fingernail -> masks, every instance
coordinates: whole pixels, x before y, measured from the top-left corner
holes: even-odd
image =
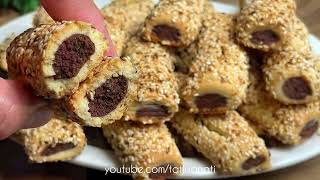
[[[38,108],[32,113],[27,122],[24,126],[23,129],[29,128],[33,128],[41,126],[47,123],[52,117],[53,113],[52,109],[47,105],[45,105]]]

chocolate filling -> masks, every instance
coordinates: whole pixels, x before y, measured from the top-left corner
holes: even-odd
[[[91,99],[89,98],[89,111],[93,117],[101,117],[106,115],[114,110],[115,110],[118,105],[125,97],[127,93],[128,87],[128,82],[125,76],[118,76],[118,77],[114,77],[105,81],[102,85],[95,90],[95,94],[92,101]]]
[[[279,41],[280,39],[278,35],[274,31],[270,30],[263,30],[261,31],[257,31],[252,33],[252,37],[251,40],[254,44],[258,44],[262,43],[266,45],[270,45]]]
[[[310,137],[318,130],[319,126],[319,122],[316,120],[312,120],[308,122],[304,127],[300,133],[300,136],[303,138],[308,138]]]
[[[153,117],[166,117],[170,115],[168,108],[166,106],[157,104],[147,104],[140,106],[136,113],[137,117],[142,117],[146,116]]]
[[[153,179],[165,179],[174,173],[173,172],[172,170],[175,166],[171,164],[165,164],[161,165],[154,169],[158,172],[151,172],[149,175],[150,178]]]
[[[44,156],[48,156],[64,151],[69,150],[75,148],[75,145],[72,143],[59,143],[57,144],[55,145],[57,146],[51,147],[52,146],[47,147],[42,151],[41,155]]]
[[[196,106],[200,109],[211,109],[221,107],[226,107],[227,103],[227,98],[221,95],[213,93],[214,94],[206,94],[196,97],[195,102]]]
[[[309,85],[309,84],[304,78],[300,77],[293,77],[285,81],[284,86],[283,84],[282,89],[284,93],[288,98],[298,100],[302,100],[307,97],[305,96],[312,95],[312,91]]]
[[[264,156],[260,155],[261,156],[258,156],[254,158],[252,158],[252,157],[246,160],[242,165],[242,169],[247,170],[248,170],[257,166],[261,164],[266,161],[266,158]]]
[[[94,54],[95,50],[95,46],[94,44],[88,36],[81,34],[74,34],[65,40],[59,47],[55,54],[55,60],[54,58],[53,68],[56,74],[53,79],[67,79],[75,77],[79,72],[83,65],[89,60],[90,56]]]
[[[179,41],[181,35],[178,29],[177,28],[166,25],[157,25],[153,27],[153,33],[156,34],[157,37],[162,40],[175,41]]]

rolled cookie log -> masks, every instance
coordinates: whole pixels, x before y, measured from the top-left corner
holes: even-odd
[[[319,58],[315,58],[312,54],[303,54],[296,51],[283,51],[279,52],[276,52],[269,56],[266,60],[263,70],[265,75],[264,77],[266,84],[266,88],[272,95],[276,99],[281,102],[285,104],[304,104],[308,103],[313,102],[319,99],[320,79],[320,69]]]
[[[36,93],[47,98],[56,99],[69,95],[76,90],[80,82],[86,79],[90,71],[98,65],[102,61],[103,55],[108,47],[102,33],[101,33],[87,23],[79,22],[58,22],[48,25],[41,25],[35,28],[31,28],[15,38],[7,50],[8,68],[10,78],[24,81],[31,85]]]
[[[219,116],[200,116],[194,115],[182,110],[178,113],[176,115],[172,121],[173,127],[191,144],[201,153],[210,160],[213,165],[215,165],[218,171],[223,174],[249,174],[259,172],[270,168],[270,155],[262,139],[257,136],[255,132],[244,119],[235,111],[228,111],[225,115]]]
[[[123,51],[126,47],[126,43],[130,38],[132,36],[136,34],[139,29],[141,29],[146,18],[151,12],[155,5],[155,3],[151,0],[115,0],[117,1],[112,1],[109,5],[105,6],[101,11],[105,21],[108,30],[112,40],[116,47],[118,55],[122,55]]]
[[[33,22],[33,26],[36,27],[42,24],[51,24],[55,22],[49,15],[43,7],[42,6],[37,9],[35,15],[34,13]]]
[[[83,130],[80,125],[67,119],[54,117],[45,125],[41,127],[37,128],[20,130],[12,138],[25,147],[26,154],[27,154],[30,160],[39,163],[49,162],[66,161],[71,159],[79,155],[82,151],[86,145],[86,138]]]
[[[122,165],[126,167],[135,167],[142,168],[142,173],[132,174],[134,178],[150,179],[167,178],[165,177],[176,175],[173,173],[178,173],[183,164],[181,155],[167,127],[163,124],[157,124],[143,125],[139,122],[127,121],[119,121],[107,126],[103,126],[103,132],[109,143],[110,143]]]
[[[265,51],[280,50],[285,44],[292,43],[292,39],[294,38],[296,29],[294,27],[296,16],[295,12],[296,8],[295,2],[292,0],[255,0],[251,3],[250,3],[242,9],[237,19],[236,36],[238,41],[245,46]]]
[[[144,39],[154,42],[160,43],[163,45],[174,46],[179,47],[184,46],[188,46],[191,42],[195,40],[201,28],[202,14],[207,0],[161,0],[159,4],[148,18],[145,23],[144,32]]]
[[[136,96],[136,86],[134,82],[136,80],[137,76],[136,70],[128,58],[122,58],[124,59],[116,58],[112,59],[106,58],[88,77],[80,86],[78,90],[67,99],[67,110],[73,114],[83,125],[99,127],[103,124],[109,124],[117,120],[121,119],[125,112]]]
[[[290,145],[294,145],[302,143],[306,139],[312,136],[319,129],[320,111],[319,113],[320,104],[318,101],[304,105],[294,105],[288,106],[284,105],[276,100],[266,91],[262,76],[261,69],[256,69],[258,70],[251,71],[250,78],[250,85],[247,92],[247,97],[243,104],[238,109],[241,115],[243,116],[261,129],[268,138],[276,139],[284,144]]]
[[[125,55],[130,57],[134,65],[137,69],[138,74],[136,102],[132,105],[126,113],[125,119],[128,120],[139,121],[145,124],[156,123],[161,123],[170,120],[174,113],[178,111],[179,98],[178,93],[178,87],[174,71],[173,62],[176,56],[160,45],[154,43],[141,41],[138,37],[133,37],[129,43],[128,47],[125,52]]]
[[[246,89],[249,83],[248,78],[249,61],[246,52],[237,45],[232,39],[234,22],[232,16],[224,14],[214,13],[205,23],[198,40],[194,56],[190,69],[190,76],[186,86],[183,91],[182,95],[182,99],[188,104],[190,112],[208,115],[222,114],[231,109],[235,109],[240,105],[246,94]]]

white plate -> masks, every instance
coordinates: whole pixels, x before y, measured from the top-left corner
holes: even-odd
[[[284,168],[303,162],[316,156],[320,154],[320,148],[319,144],[320,140],[320,135],[316,135],[299,146],[288,148],[273,148],[270,150],[271,156],[272,167],[269,171],[274,171],[279,169]],[[112,151],[109,151],[88,145],[82,153],[82,154],[70,162],[71,163],[95,169],[104,171],[105,168],[118,167],[119,165]],[[22,32],[28,28],[32,26],[32,19],[33,13],[32,13],[16,19],[1,27],[0,28],[0,40],[1,42],[4,38],[13,33],[17,34]],[[176,178],[187,179],[208,178],[213,179],[222,178],[226,178],[226,176],[220,176],[214,173],[210,172],[185,172]],[[223,12],[234,13],[238,11],[238,6],[235,4],[236,0],[223,0],[219,2],[214,2],[216,9]],[[190,169],[193,167],[208,167],[211,165],[208,161],[195,158],[184,158],[184,169]],[[316,54],[320,54],[320,42],[315,36],[310,36],[310,40]],[[110,0],[96,0],[97,5],[101,7],[107,4]]]

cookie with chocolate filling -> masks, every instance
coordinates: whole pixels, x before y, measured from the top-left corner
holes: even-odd
[[[136,86],[134,82],[137,76],[136,74],[136,70],[128,58],[105,58],[103,62],[98,66],[80,86],[79,89],[66,100],[67,110],[83,124],[89,126],[99,127],[103,124],[109,124],[121,118],[129,105],[130,105],[136,95]]]
[[[185,1],[177,0],[162,0],[152,13],[147,19],[145,23],[144,32],[144,39],[164,45],[180,47],[187,46],[194,41],[198,34],[201,28],[201,23],[205,5],[207,0],[183,0]]]
[[[134,65],[137,69],[138,74],[137,89],[137,94],[135,101],[126,113],[125,119],[128,120],[139,121],[145,124],[160,123],[170,120],[174,113],[178,111],[179,98],[178,93],[178,86],[174,72],[174,67],[173,62],[176,57],[173,53],[159,44],[142,41],[137,36],[131,39],[125,52],[125,56],[130,56]]]
[[[108,47],[103,34],[87,23],[81,22],[66,22],[58,22],[48,25],[41,25],[35,28],[31,28],[24,32],[14,39],[7,51],[8,67],[10,78],[22,80],[30,85],[38,95],[48,98],[59,99],[68,95],[74,92],[82,81],[86,79],[90,71],[96,67],[102,60],[104,53]]]
[[[190,69],[189,77],[187,81],[187,84],[183,90],[181,98],[188,104],[190,112],[208,115],[222,114],[231,109],[236,109],[241,103],[245,97],[248,84],[249,59],[245,51],[233,42],[233,33],[234,21],[233,16],[214,12],[207,15],[207,22],[206,20],[198,40],[195,46],[190,46],[197,49],[193,51],[191,49],[190,52],[197,52],[189,55],[194,57],[193,58]]]
[[[276,52],[271,55],[267,58],[263,69],[265,74],[264,78],[266,83],[266,87],[270,94],[276,99],[281,102],[285,104],[304,104],[316,101],[319,99],[320,79],[320,75],[319,62],[318,58],[313,57],[311,53],[307,54],[303,54],[296,51],[282,51],[280,52]]]
[[[39,163],[49,162],[66,161],[71,159],[77,156],[81,153],[84,148],[86,144],[86,138],[83,130],[80,125],[67,119],[54,117],[48,123],[41,127],[31,129],[27,129],[21,130],[14,135],[14,139],[19,143],[24,146],[26,154],[27,154],[30,160]]]
[[[250,2],[242,8],[238,17],[237,16],[236,37],[239,42],[245,46],[265,51],[280,50],[285,44],[296,43],[292,40],[295,38],[296,32],[300,30],[294,26],[296,22],[297,17],[295,12],[296,10],[296,3],[292,0],[250,0]]]
[[[247,97],[242,105],[238,109],[241,115],[258,127],[265,137],[275,139],[271,141],[276,141],[286,145],[294,145],[301,144],[305,140],[309,138],[316,133],[319,127],[320,113],[319,111],[320,105],[319,101],[315,101],[307,104],[295,105],[285,105],[274,99],[271,94],[267,91],[263,80],[260,73],[255,73],[256,71],[251,71],[250,78],[250,85],[247,92]],[[293,79],[293,81],[299,81],[299,79]],[[300,91],[301,87],[297,90]]]
[[[142,171],[132,175],[134,179],[165,179],[170,176],[174,176],[181,171],[179,171],[183,164],[182,157],[176,145],[174,140],[165,124],[154,124],[144,125],[138,122],[130,121],[118,121],[110,125],[103,126],[103,131],[105,136],[115,152],[115,153],[121,164],[128,168],[133,167],[141,168]]]
[[[204,157],[208,158],[217,169],[219,173],[224,174],[242,175],[255,173],[269,169],[271,167],[270,160],[270,156],[263,140],[257,136],[255,132],[244,119],[235,111],[228,111],[225,115],[208,117],[210,116],[198,116],[190,113],[182,109],[181,111],[177,113],[171,122],[172,126],[177,130],[177,132],[183,136],[185,140],[195,147]]]

